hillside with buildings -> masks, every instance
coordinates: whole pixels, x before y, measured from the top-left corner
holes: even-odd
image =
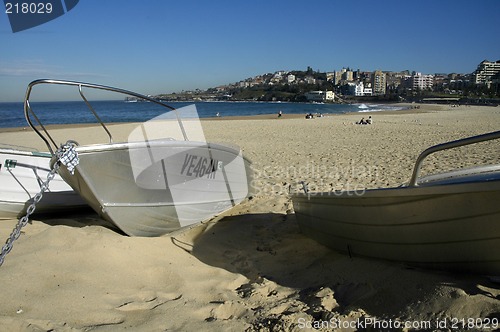
[[[466,74],[454,73],[446,74],[442,73],[426,74],[409,70],[398,72],[378,70],[374,71],[364,71],[345,68],[331,72],[324,72],[314,71],[310,66],[304,71],[278,71],[249,78],[233,83],[204,90],[184,91],[180,93],[164,94],[156,97],[165,100],[173,101],[200,100],[268,101],[307,102],[334,102],[338,103],[362,101],[455,101],[463,100],[473,103],[499,103],[500,93],[500,60],[493,62],[485,60],[479,64],[474,72]]]

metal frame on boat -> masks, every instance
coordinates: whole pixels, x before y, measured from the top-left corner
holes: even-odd
[[[297,221],[302,232],[321,243],[336,250],[345,252],[352,256],[364,256],[406,263],[410,265],[441,269],[468,271],[500,276],[500,165],[490,165],[464,169],[418,178],[422,162],[429,155],[435,152],[500,138],[500,130],[492,133],[475,136],[430,147],[421,153],[416,162],[409,185],[402,187],[366,190],[362,194],[322,192],[297,193],[292,196]]]
[[[25,101],[25,116],[30,127],[43,139],[53,156],[52,163],[59,163],[56,154],[59,145],[47,130],[33,110],[29,100],[33,87],[42,84],[71,86],[77,88],[82,99],[107,135],[108,141],[104,143],[80,146],[70,141],[78,155],[79,162],[74,170],[62,163],[59,173],[66,182],[86,200],[91,207],[105,219],[111,222],[128,235],[139,236],[158,236],[188,225],[208,219],[238,204],[249,195],[252,174],[250,161],[243,157],[240,149],[219,144],[188,140],[190,135],[184,125],[178,110],[153,98],[122,89],[88,83],[56,80],[36,80],[28,85]],[[127,142],[115,143],[109,129],[103,122],[84,94],[83,89],[105,90],[152,103],[175,113],[175,120],[181,132],[182,139],[174,139],[167,133],[158,138],[150,138],[149,128],[166,130],[173,123],[170,117],[163,128],[161,122],[153,121],[148,128],[148,122],[141,124],[131,133]]]

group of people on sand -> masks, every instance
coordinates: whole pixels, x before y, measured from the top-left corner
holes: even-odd
[[[358,122],[355,123],[365,125],[373,124],[373,121],[372,116],[369,116],[366,120],[364,117]],[[313,119],[315,116],[320,118],[324,116],[322,115],[324,114],[318,113],[315,115],[312,113],[308,113],[305,115],[305,119]],[[283,112],[280,110],[278,113],[278,118],[280,118],[283,116]]]
[[[372,117],[370,115],[367,120],[366,118],[365,120],[364,116],[359,122],[355,122],[357,123],[355,124],[368,125],[373,123]]]
[[[311,113],[309,113],[305,115],[305,119],[313,119],[314,117],[315,116]],[[317,116],[316,117],[320,118],[323,117],[323,114],[319,113],[315,115]]]

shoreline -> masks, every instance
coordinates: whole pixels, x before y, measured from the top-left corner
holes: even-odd
[[[367,111],[363,111],[340,113],[325,113],[323,117],[331,117],[350,116],[357,115],[363,117],[364,114],[375,115],[385,115],[389,114],[394,115],[417,114],[440,110],[443,105],[435,104],[423,104],[418,106],[426,105],[417,109],[411,107],[415,104],[403,103],[390,104],[399,107],[405,107],[405,109],[397,110]],[[304,119],[306,114],[289,114],[283,113],[282,117],[278,118],[277,114],[244,115],[244,116],[237,115],[233,116],[217,117],[208,117],[200,118],[201,122],[207,121],[236,120],[267,120]],[[54,124],[44,125],[48,129],[75,128],[87,128],[98,127],[101,125],[97,123],[68,123],[66,124]],[[31,129],[26,123],[26,126],[16,127],[0,127],[0,133],[5,132],[19,132],[31,130]],[[136,123],[138,122],[113,122],[104,124],[108,125],[119,125]],[[483,107],[492,107],[490,106],[480,106]]]
[[[488,108],[495,109],[499,106],[483,105],[461,105],[457,107],[452,107],[451,105],[426,103],[419,104],[415,103],[378,103],[373,105],[381,104],[386,105],[392,105],[396,107],[402,107],[405,109],[397,110],[365,111],[361,111],[341,113],[324,113],[322,117],[333,117],[352,116],[357,115],[361,117],[372,115],[398,115],[419,114],[438,111],[450,111],[464,109],[477,108],[486,109]],[[241,115],[218,117],[209,117],[199,118],[202,122],[206,121],[239,120],[267,120],[304,119],[306,113],[302,114],[291,114],[283,113],[282,117],[278,118],[277,114]],[[99,123],[69,123],[65,124],[51,124],[44,126],[48,129],[75,128],[85,128],[100,127]],[[16,127],[0,127],[0,133],[7,132],[19,132],[31,130],[27,123],[26,126]],[[137,123],[139,122],[111,122],[104,125],[123,125]]]

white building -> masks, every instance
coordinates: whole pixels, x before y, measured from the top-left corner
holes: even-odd
[[[421,73],[415,73],[411,76],[407,76],[404,78],[405,84],[407,88],[411,88],[413,90],[419,90],[432,89],[434,81],[434,75],[424,75]]]
[[[487,60],[483,60],[478,66],[474,73],[475,83],[478,84],[484,84],[489,87],[492,82],[492,77],[500,72],[500,60],[493,62]]]
[[[334,101],[335,97],[335,95],[333,91],[331,91],[327,90],[326,92],[325,90],[325,100],[328,101]]]
[[[360,82],[349,82],[345,85],[347,85],[347,89],[346,94],[350,95],[359,96],[369,96],[373,95],[373,90],[370,83],[365,86],[363,82],[359,81]]]
[[[269,83],[271,85],[280,83],[283,79],[282,73],[280,72],[276,72],[270,80]]]
[[[308,101],[322,102],[329,101],[334,101],[335,96],[333,91],[311,91],[305,94],[305,95]]]
[[[364,86],[363,82],[358,82],[358,83],[354,85],[355,92],[354,95],[357,96],[364,96]]]
[[[373,90],[371,86],[371,84],[368,84],[370,85],[364,87],[363,91],[363,95],[366,96],[372,96],[373,94]]]
[[[287,77],[287,81],[289,84],[294,82],[296,78],[295,75],[291,74],[290,73]]]

